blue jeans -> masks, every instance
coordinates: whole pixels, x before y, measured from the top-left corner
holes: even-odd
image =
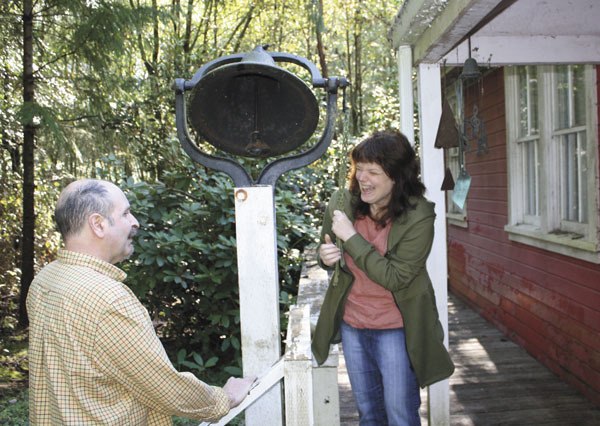
[[[360,426],[409,426],[420,425],[419,407],[421,403],[419,386],[414,372],[409,361],[403,328],[378,330],[374,329],[357,329],[342,321],[341,329],[343,352],[353,393],[356,401],[360,419]]]

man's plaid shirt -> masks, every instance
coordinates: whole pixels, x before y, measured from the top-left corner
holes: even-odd
[[[156,334],[146,310],[128,287],[123,284],[126,274],[117,267],[93,257],[61,249],[56,261],[43,268],[31,284],[27,304],[30,321],[29,351],[30,379],[30,421],[31,425],[87,424],[134,425],[167,425],[172,423],[171,416],[176,415],[202,420],[214,421],[229,412],[229,400],[222,388],[209,386],[188,373],[178,373],[169,360]]]

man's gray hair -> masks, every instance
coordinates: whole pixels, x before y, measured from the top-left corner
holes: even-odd
[[[97,213],[103,216],[112,224],[112,220],[110,216],[113,209],[113,204],[110,199],[108,190],[105,182],[98,180],[90,179],[76,184],[75,188],[64,190],[59,199],[55,209],[54,217],[59,230],[64,240],[72,235],[76,235],[83,227],[91,214]]]

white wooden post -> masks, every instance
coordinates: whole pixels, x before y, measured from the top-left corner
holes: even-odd
[[[235,188],[235,208],[240,304],[241,336],[242,340],[242,358],[244,375],[262,376],[279,360],[281,349],[279,310],[279,288],[275,212],[273,186],[256,186],[254,187]],[[268,392],[246,410],[246,426],[282,426],[283,420],[281,385],[277,384]]]
[[[312,365],[312,355],[310,343],[310,306],[305,304],[300,306],[295,305],[291,307],[289,312],[290,316],[286,342],[286,352],[284,356],[285,403],[286,421],[286,426],[313,426],[314,423]]]
[[[413,71],[412,60],[412,51],[411,46],[405,45],[399,47],[398,52],[398,74],[399,88],[400,110],[400,130],[413,145],[414,143],[414,101],[412,75]]]
[[[313,358],[312,371],[313,393],[314,426],[340,426],[340,408],[338,378],[338,365],[339,349],[338,345],[332,345],[328,359],[319,367]]]
[[[339,346],[335,344],[330,347],[329,355],[326,361],[319,367],[311,352],[312,363],[314,426],[340,426],[340,405],[338,380]],[[317,265],[315,260],[309,265],[305,262],[299,283],[297,303],[310,306],[309,318],[302,319],[309,322],[309,326],[312,334],[317,322],[321,306],[329,281],[328,272]],[[310,340],[305,343],[310,346]]]
[[[420,64],[418,70],[418,78],[421,169],[423,182],[427,188],[427,197],[436,204],[435,235],[432,250],[427,263],[427,268],[432,280],[437,302],[437,307],[444,332],[444,343],[448,348],[448,337],[447,250],[445,194],[441,189],[445,171],[443,150],[434,148],[434,144],[441,115],[441,92],[440,69],[439,64]],[[429,387],[428,392],[429,412],[429,426],[435,426],[449,425],[449,380],[444,380]]]

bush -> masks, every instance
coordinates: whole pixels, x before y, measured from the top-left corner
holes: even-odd
[[[28,425],[28,389],[20,389],[13,392],[8,393],[0,398],[0,424],[8,426],[23,426]]]
[[[181,170],[166,173],[162,182],[152,183],[127,181],[123,186],[131,203],[132,211],[140,223],[135,252],[131,262],[123,266],[128,273],[127,283],[147,307],[170,357],[177,368],[194,372],[198,376],[212,382],[223,381],[228,375],[241,375],[241,348],[235,226],[235,208],[233,198],[233,184],[228,176],[189,165]],[[315,194],[317,173],[309,168],[281,178],[275,193],[282,335],[284,335],[287,323],[285,315],[289,304],[294,303],[302,264],[302,255],[306,246],[313,243],[317,232],[314,208],[321,205]]]

